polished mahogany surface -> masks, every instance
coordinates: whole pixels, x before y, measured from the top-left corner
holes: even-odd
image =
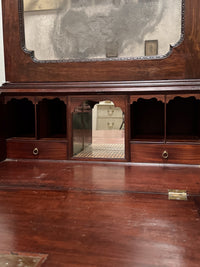
[[[200,195],[200,169],[198,165],[194,166],[186,165],[166,165],[162,164],[158,165],[143,164],[119,163],[96,162],[60,161],[18,160],[7,160],[0,163],[0,184],[1,188],[33,188],[41,189],[44,188],[48,190],[54,189],[94,191],[125,192],[135,192],[158,193],[168,194],[168,189],[181,189],[186,190],[190,194]]]
[[[90,192],[19,190],[0,190],[0,250],[48,254],[47,261],[41,266],[45,267],[88,266],[130,267],[159,266],[186,266],[195,267],[199,266],[200,256],[199,251],[200,219],[197,207],[192,199],[188,201],[168,201],[165,196],[124,193],[98,193]]]
[[[11,161],[7,160],[0,163],[0,251],[27,253],[39,253],[48,255],[47,259],[42,266],[46,267],[87,266],[133,267],[144,266],[187,266],[194,267],[199,266],[200,256],[199,252],[200,240],[200,196],[200,171],[199,167],[184,166],[152,165],[119,164],[103,163],[29,160],[23,161]],[[167,189],[186,189],[190,195],[188,201],[168,201],[167,196]]]

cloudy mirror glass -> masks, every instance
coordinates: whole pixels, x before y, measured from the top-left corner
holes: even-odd
[[[178,45],[183,38],[183,0],[55,0],[20,0],[22,3],[24,22],[24,46],[27,51],[34,51],[34,60],[49,61],[59,60],[70,61],[109,60],[125,60],[142,58],[142,59],[166,57],[170,55],[172,47]]]

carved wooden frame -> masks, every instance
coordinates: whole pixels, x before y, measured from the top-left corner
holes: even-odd
[[[184,41],[179,45],[174,48],[169,56],[165,58],[160,58],[144,60],[140,59],[99,61],[83,62],[72,62],[48,63],[34,62],[28,53],[25,54],[21,46],[20,20],[19,10],[20,0],[2,0],[3,15],[4,38],[6,73],[6,80],[10,82],[17,83],[29,82],[33,85],[37,82],[43,83],[52,82],[73,82],[112,81],[132,81],[159,80],[196,79],[200,77],[200,68],[199,47],[200,39],[199,35],[200,21],[199,8],[200,10],[200,4],[199,0],[184,0],[184,10],[183,14],[184,18]],[[88,88],[88,92],[93,92],[94,88]]]
[[[72,140],[72,114],[74,111],[74,109],[85,101],[88,100],[99,102],[99,101],[110,100],[114,103],[115,107],[120,107],[123,112],[124,112],[125,116],[125,137],[124,135],[125,141],[125,159],[119,160],[122,161],[129,161],[130,156],[129,153],[129,112],[128,97],[126,96],[118,95],[120,96],[108,95],[86,95],[84,96],[69,96],[68,99],[67,111],[68,117],[67,115],[68,135],[69,133],[68,140],[69,144],[68,149],[69,147],[68,156],[69,158],[73,158],[72,153],[73,150],[72,145],[73,147]]]
[[[145,56],[131,57],[124,57],[118,58],[114,57],[108,58],[103,58],[97,59],[99,58],[85,59],[72,59],[66,60],[68,59],[56,60],[38,60],[35,56],[35,52],[32,50],[28,50],[25,45],[25,40],[24,19],[24,7],[23,0],[18,0],[19,2],[19,14],[20,32],[20,36],[21,46],[24,52],[30,56],[34,63],[54,63],[75,62],[83,62],[114,61],[119,61],[140,60],[146,60],[163,59],[169,57],[173,51],[173,49],[177,47],[183,42],[184,38],[184,31],[185,19],[184,15],[185,7],[185,0],[180,0],[182,1],[181,14],[181,30],[180,39],[173,45],[169,44],[169,50],[166,54],[162,55]],[[150,41],[145,41],[148,42]]]

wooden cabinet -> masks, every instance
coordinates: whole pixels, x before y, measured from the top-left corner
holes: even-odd
[[[96,107],[96,117],[95,115],[96,123],[96,130],[106,130],[113,129],[117,130],[121,128],[119,127],[122,127],[123,121],[123,114],[122,110],[118,107],[115,107],[113,103],[109,102],[111,103],[102,102],[104,103],[97,104]]]
[[[200,164],[200,104],[199,95],[182,95],[167,95],[159,102],[160,96],[157,97],[145,96],[145,100],[142,96],[136,98],[131,105],[131,162],[171,163]]]
[[[36,159],[67,159],[67,141],[66,130],[67,126],[66,119],[66,103],[57,97],[47,97],[37,98],[33,96],[13,96],[11,97],[5,97],[3,106],[4,112],[4,132],[5,130],[4,138],[6,139],[6,144],[7,158]]]
[[[73,131],[73,113],[76,107],[86,100],[93,104],[97,104],[101,101],[111,100],[115,106],[104,107],[99,105],[96,123],[96,129],[118,129],[122,126],[124,130],[125,142],[125,156],[122,160],[131,162],[180,163],[199,164],[200,114],[200,78],[199,35],[200,15],[199,17],[200,1],[182,0],[182,18],[180,42],[170,47],[170,51],[161,58],[157,57],[137,58],[111,58],[103,60],[92,59],[66,60],[51,61],[43,60],[37,60],[33,51],[28,51],[25,47],[22,0],[16,1],[2,0],[6,75],[7,82],[0,89],[0,143],[1,147],[0,160],[6,159],[6,139],[8,157],[29,157],[34,145],[41,146],[41,158],[63,158],[68,160],[73,158],[73,140],[77,140],[78,146],[74,149],[78,151],[83,135],[86,140],[82,142],[89,145],[91,137],[90,129],[84,129],[90,131]],[[166,150],[170,152],[168,158],[162,159],[162,153]]]
[[[5,158],[6,149],[8,158],[51,159],[70,159],[84,148],[92,143],[92,108],[96,102],[96,115],[97,129],[120,129],[123,123],[125,134],[125,160],[133,162],[162,163],[200,164],[200,94],[178,94],[159,94],[153,95],[147,94],[120,96],[109,96],[105,94],[100,97],[94,96],[78,96],[74,97],[69,95],[45,96],[40,97],[32,96],[5,96],[4,100],[1,104],[1,112],[4,111],[4,122],[5,120],[4,134],[5,138],[1,137],[1,143],[5,148],[5,139],[8,148],[3,150],[1,158]],[[98,104],[98,100],[111,98],[116,104]],[[93,103],[90,107],[89,105],[81,106],[74,103],[89,101],[86,99],[90,99],[89,103]]]

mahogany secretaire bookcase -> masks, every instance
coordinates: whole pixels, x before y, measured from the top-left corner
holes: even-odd
[[[0,160],[9,159],[97,160],[151,163],[200,164],[200,11],[200,0],[100,0],[83,1],[65,0],[54,1],[10,0],[2,0],[6,77],[7,82],[0,88]],[[117,153],[113,156],[85,156],[79,153],[92,144],[92,131],[96,131],[99,140],[109,138],[113,140],[119,135],[123,136],[120,146],[116,146],[115,151],[122,151],[122,157]],[[93,110],[96,105],[100,105],[96,116],[101,120],[101,126],[94,127],[94,114]],[[106,153],[113,149],[112,141],[105,143],[103,149]],[[120,117],[122,121],[116,126]]]

